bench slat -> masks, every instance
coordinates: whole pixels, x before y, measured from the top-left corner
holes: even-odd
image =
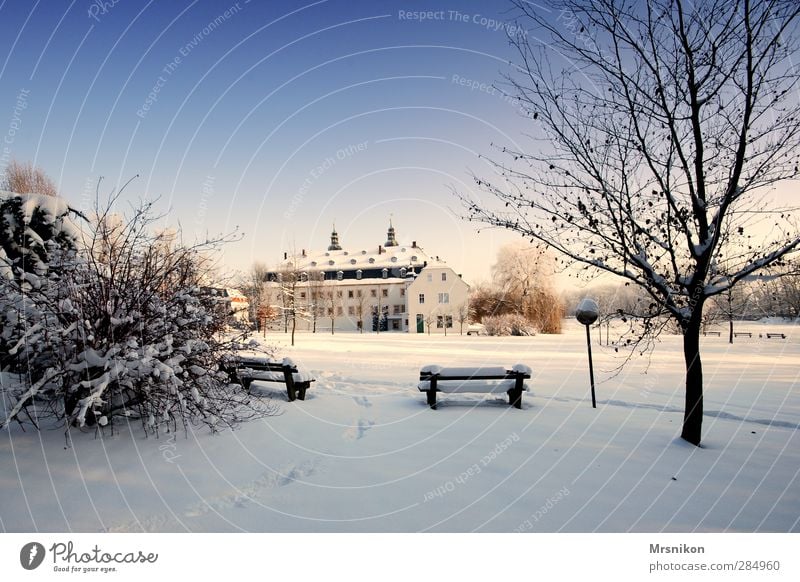
[[[492,382],[487,382],[475,381],[465,382],[453,380],[439,380],[436,385],[436,391],[444,393],[465,393],[504,394],[515,387],[515,379],[509,379]],[[431,381],[421,381],[418,385],[419,391],[426,392],[430,389]],[[529,391],[527,384],[523,384],[523,391]]]

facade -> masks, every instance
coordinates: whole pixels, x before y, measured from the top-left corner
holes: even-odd
[[[445,333],[459,328],[459,313],[466,313],[469,287],[453,269],[437,256],[428,255],[415,241],[406,246],[397,242],[395,230],[390,223],[385,243],[375,246],[373,251],[343,249],[334,226],[328,251],[313,254],[303,251],[297,255],[284,254],[283,261],[267,275],[266,297],[276,314],[297,313],[297,329],[337,331],[384,331],[422,333]],[[283,326],[283,318],[280,314],[273,327]]]

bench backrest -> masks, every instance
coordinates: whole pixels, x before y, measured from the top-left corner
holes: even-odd
[[[440,380],[457,380],[461,381],[476,380],[498,380],[523,378],[524,379],[530,379],[530,374],[525,372],[510,370],[500,367],[485,367],[481,368],[441,368],[435,372],[429,371],[420,371],[420,381],[430,380],[433,376]]]

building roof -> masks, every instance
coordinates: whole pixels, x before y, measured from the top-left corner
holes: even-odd
[[[433,267],[440,267],[447,266],[445,262],[437,256],[431,257],[420,246],[405,245],[400,244],[386,248],[381,246],[371,251],[363,250],[335,250],[312,254],[300,254],[281,262],[278,268],[289,265],[301,271],[345,271],[389,268],[414,267],[418,273],[424,266]]]

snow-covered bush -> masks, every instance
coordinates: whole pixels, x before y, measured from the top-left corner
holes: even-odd
[[[494,316],[484,317],[482,322],[484,326],[484,331],[487,335],[494,336],[529,336],[536,335],[536,328],[528,319],[519,314],[510,313]]]
[[[22,209],[23,214],[10,214],[2,234],[4,276],[0,282],[5,370],[20,374],[21,384],[12,396],[15,403],[4,422],[30,420],[47,413],[65,420],[68,426],[109,426],[117,417],[140,418],[146,434],[201,423],[214,430],[230,427],[245,419],[271,414],[274,410],[229,381],[227,375],[219,370],[219,364],[241,338],[231,337],[226,326],[228,314],[220,311],[218,301],[201,286],[210,266],[209,254],[224,238],[189,247],[181,243],[177,232],[153,233],[154,216],[150,205],[141,206],[129,219],[103,210],[94,220],[73,222],[70,229],[60,228],[59,222],[68,222],[66,210],[40,212],[41,199],[21,196],[7,199],[10,207]]]

